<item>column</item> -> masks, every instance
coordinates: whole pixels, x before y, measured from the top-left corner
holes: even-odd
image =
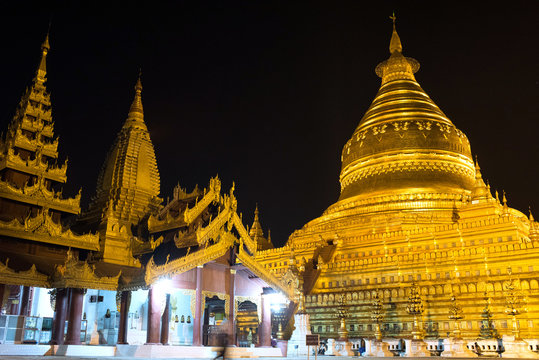
[[[261,308],[262,321],[260,327],[260,335],[259,346],[264,346],[271,347],[271,334],[272,330],[271,323],[271,305],[268,297],[263,294],[261,304],[262,310]]]
[[[120,319],[117,344],[128,344],[127,340],[128,322],[128,315],[131,295],[131,291],[122,291],[120,301]]]
[[[149,291],[148,294],[149,299],[148,304],[148,311],[147,334],[147,340],[146,344],[150,345],[153,344],[160,344],[160,336],[161,314],[161,304],[162,294],[159,288],[160,287],[152,286]]]
[[[4,284],[0,284],[0,313],[1,313],[3,302],[3,300],[5,292],[5,288],[6,286]]]
[[[60,288],[56,290],[55,311],[54,315],[51,342],[51,344],[56,345],[63,345],[64,341],[65,322],[68,308],[68,289]]]
[[[228,345],[236,345],[236,329],[235,322],[236,314],[234,313],[235,309],[235,278],[236,270],[231,268],[229,274],[229,310],[228,308],[229,315],[228,324],[229,322],[228,337]]]
[[[202,335],[201,331],[202,317],[202,308],[201,310],[202,302],[202,297],[203,275],[203,266],[198,266],[196,270],[196,282],[195,305],[195,312],[193,320],[193,346],[202,346]]]
[[[81,345],[80,333],[81,335],[81,320],[83,307],[84,291],[83,289],[75,288],[70,288],[70,300],[69,309],[68,328],[66,337],[65,344],[74,345]]]
[[[22,289],[21,303],[19,309],[19,315],[24,316],[29,316],[30,314],[29,308],[30,292],[30,287],[26,286],[23,286]]]
[[[170,315],[170,294],[166,294],[166,298],[165,307],[163,314],[161,318],[161,338],[160,340],[161,344],[165,345],[169,345],[168,343],[169,337]]]

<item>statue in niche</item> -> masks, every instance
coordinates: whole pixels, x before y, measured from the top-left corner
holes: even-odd
[[[110,318],[111,316],[111,314],[110,309],[107,309],[106,311],[105,318]]]
[[[187,323],[190,324],[191,322],[191,318],[189,315],[187,318]]]
[[[185,318],[183,314],[181,317],[181,323],[184,323],[185,322]]]

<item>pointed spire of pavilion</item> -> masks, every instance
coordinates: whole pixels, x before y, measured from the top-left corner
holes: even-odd
[[[37,68],[35,80],[36,81],[40,84],[43,84],[46,80],[46,57],[50,49],[49,38],[49,32],[47,32],[44,42],[43,42],[41,47],[42,51],[42,54],[38,69]]]
[[[486,185],[482,177],[481,170],[478,160],[476,155],[475,162],[475,173],[476,171],[475,180],[475,184],[474,188],[472,192],[472,201],[475,203],[480,200],[488,200],[492,198],[492,196],[490,192],[490,188]]]
[[[538,241],[539,239],[539,225],[535,220],[534,218],[530,206],[529,211],[529,239],[532,241]]]
[[[141,79],[142,73],[140,69],[136,84],[134,88],[135,90],[135,95],[128,114],[128,120],[140,121],[143,122],[144,120],[144,115],[141,96],[142,90],[142,86]]]
[[[396,30],[396,17],[394,11],[391,17],[390,15],[390,19],[392,20],[393,24],[393,30],[389,49],[391,54],[394,54],[395,52],[402,53],[402,46],[400,38]]]
[[[249,234],[254,240],[258,240],[259,241],[264,238],[262,227],[260,223],[259,216],[259,212],[258,205],[257,203],[255,209],[254,214],[254,218],[253,223],[249,232]]]

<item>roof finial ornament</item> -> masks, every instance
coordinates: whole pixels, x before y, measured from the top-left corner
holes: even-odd
[[[46,80],[46,57],[50,49],[49,38],[50,27],[50,23],[49,22],[49,27],[44,41],[43,42],[41,47],[42,51],[42,54],[39,66],[36,73],[36,77],[35,79],[38,83],[43,84]]]
[[[398,34],[396,30],[396,17],[394,11],[391,17],[390,15],[390,19],[392,20],[393,24],[393,30],[391,39],[390,44],[390,53],[393,54],[397,52],[398,53],[402,53],[402,46],[399,35]]]
[[[139,72],[137,81],[135,87],[134,86],[135,91],[135,95],[129,111],[128,118],[129,119],[143,122],[144,115],[141,97],[142,87],[141,78],[142,72],[139,67]]]

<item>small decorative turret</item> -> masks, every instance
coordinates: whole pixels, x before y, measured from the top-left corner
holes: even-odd
[[[492,199],[492,195],[491,195],[489,186],[486,185],[482,177],[481,170],[476,156],[475,163],[475,185],[473,189],[471,199],[473,204],[481,202],[484,202]]]
[[[265,250],[273,248],[273,246],[270,239],[266,239],[260,223],[259,216],[258,204],[256,204],[253,223],[250,230],[249,229],[249,234],[253,240],[257,243],[257,251]],[[268,234],[269,237],[269,231]]]
[[[539,241],[539,225],[535,220],[532,213],[530,207],[529,212],[529,237],[530,241]]]

